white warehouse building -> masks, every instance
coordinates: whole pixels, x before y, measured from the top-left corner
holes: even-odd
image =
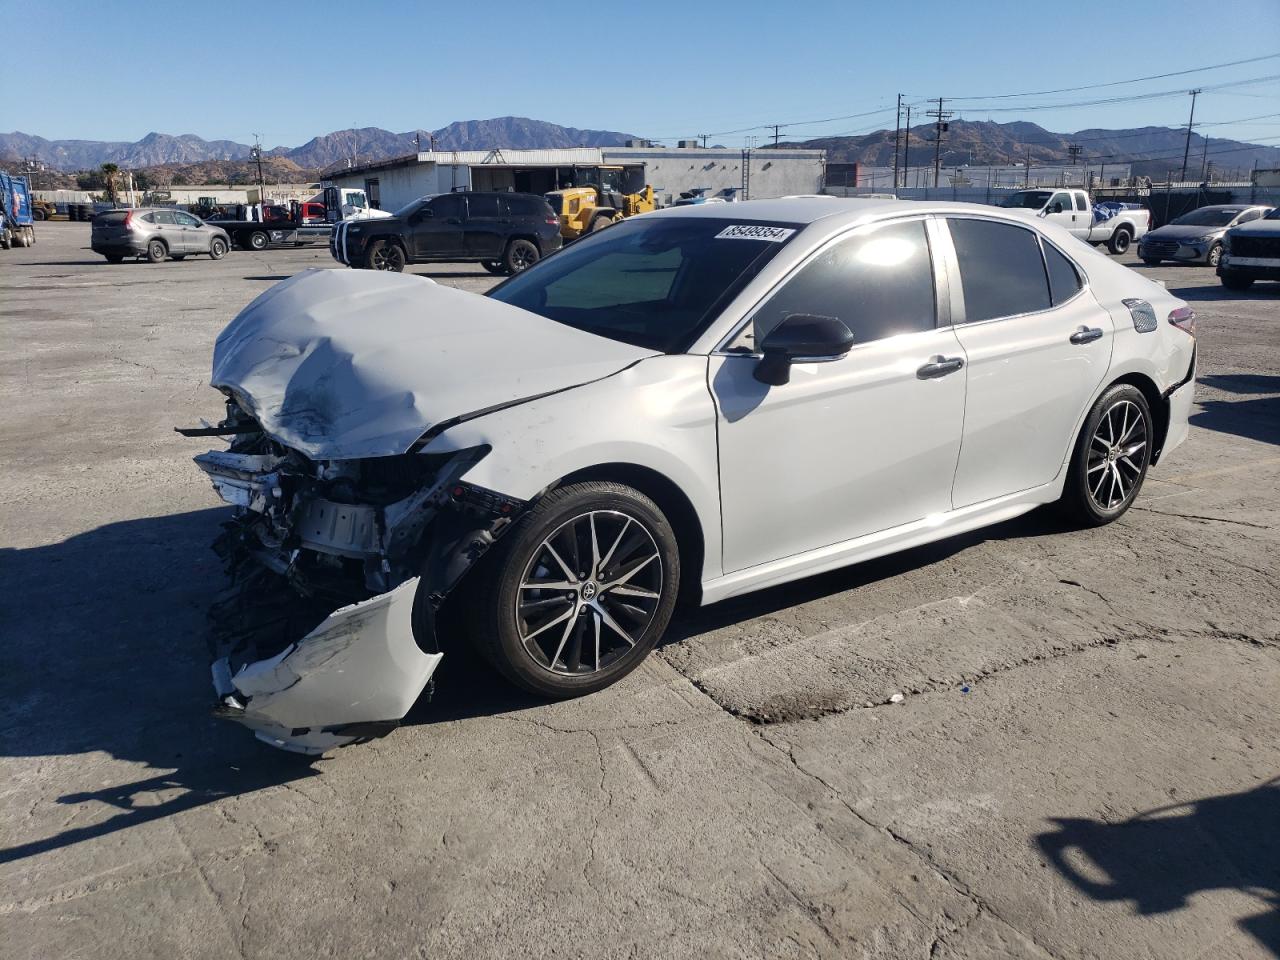
[[[434,151],[363,164],[330,172],[325,179],[338,187],[364,189],[372,206],[392,212],[422,196],[460,190],[513,191],[543,194],[575,181],[575,170],[603,167],[622,167],[626,192],[632,192],[647,184],[653,187],[660,205],[669,205],[683,193],[696,190],[748,199],[819,193],[824,180],[825,150],[757,149],[749,152],[724,148],[636,146],[534,150]]]

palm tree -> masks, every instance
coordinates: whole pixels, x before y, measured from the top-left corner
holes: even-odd
[[[116,202],[116,189],[119,172],[119,166],[110,162],[101,164],[101,169],[106,185],[110,202],[114,206]]]

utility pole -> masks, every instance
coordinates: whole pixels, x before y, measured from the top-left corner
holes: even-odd
[[[421,153],[421,134],[420,130],[415,130],[414,138],[415,144],[415,153]]]
[[[1068,150],[1071,166],[1077,165],[1082,149],[1081,145],[1068,145]]]
[[[699,134],[698,137],[702,142],[702,147],[705,149],[707,146],[708,134]]]
[[[775,147],[778,145],[780,133],[779,134],[781,124],[775,124],[771,125],[765,125],[773,130],[773,144]]]
[[[1202,157],[1202,167],[1200,179],[1202,183],[1206,180],[1205,172],[1207,167],[1207,157],[1208,137],[1202,137],[1203,144]]]
[[[259,204],[265,204],[265,183],[263,174],[261,145],[259,135],[254,133],[255,143],[251,150],[251,157],[256,161],[258,173],[259,191]]]
[[[1190,115],[1187,128],[1184,151],[1184,158],[1182,167],[1181,180],[1185,181],[1189,151],[1190,140],[1194,118],[1194,114],[1196,99],[1201,91],[1199,88],[1188,91],[1192,99],[1191,104]]]
[[[1024,175],[1024,189],[1029,187],[1029,175],[1031,160],[1028,148],[1024,147],[1024,166],[1025,170]]]
[[[901,92],[897,96],[897,106],[894,147],[893,178],[894,189],[898,189],[899,157],[898,153],[901,131],[902,109],[901,103],[902,99]]]
[[[904,188],[908,186],[909,170],[909,148],[911,132],[910,118],[911,114],[911,107],[909,103],[906,110],[905,134],[903,148],[903,174],[902,185]]]
[[[935,118],[936,125],[935,135],[934,186],[935,190],[939,185],[940,169],[940,151],[944,133],[949,130],[949,124],[945,122],[953,115],[951,111],[943,111],[943,98],[939,97],[937,102],[938,106],[936,110],[928,111],[928,115]]]

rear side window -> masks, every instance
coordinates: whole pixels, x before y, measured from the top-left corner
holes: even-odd
[[[1013,225],[984,220],[952,218],[948,221],[959,264],[964,298],[966,322],[976,322],[1048,309],[1051,305],[1050,292],[1037,235],[1030,230]]]
[[[1053,306],[1061,304],[1072,298],[1082,287],[1081,278],[1071,261],[1050,244],[1042,241]]]
[[[864,343],[900,334],[934,329],[936,322],[936,306],[930,252],[923,220],[891,223],[840,241],[808,262],[759,308],[753,319],[756,343],[788,316],[800,314],[839,318],[854,334],[855,342]]]
[[[1083,193],[1077,192],[1074,194],[1075,202],[1075,207],[1077,211],[1085,211],[1088,207],[1088,202],[1087,195]]]
[[[503,215],[499,196],[494,193],[476,193],[468,197],[469,218],[497,218]]]

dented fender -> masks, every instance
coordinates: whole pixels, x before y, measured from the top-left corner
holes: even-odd
[[[444,656],[422,651],[415,641],[412,625],[414,601],[419,581],[415,577],[384,594],[336,610],[312,631],[277,655],[245,665],[232,675],[226,657],[213,664],[214,685],[220,700],[218,715],[244,724],[262,740],[274,746],[299,753],[318,754],[334,747],[390,732],[420,696]]]

